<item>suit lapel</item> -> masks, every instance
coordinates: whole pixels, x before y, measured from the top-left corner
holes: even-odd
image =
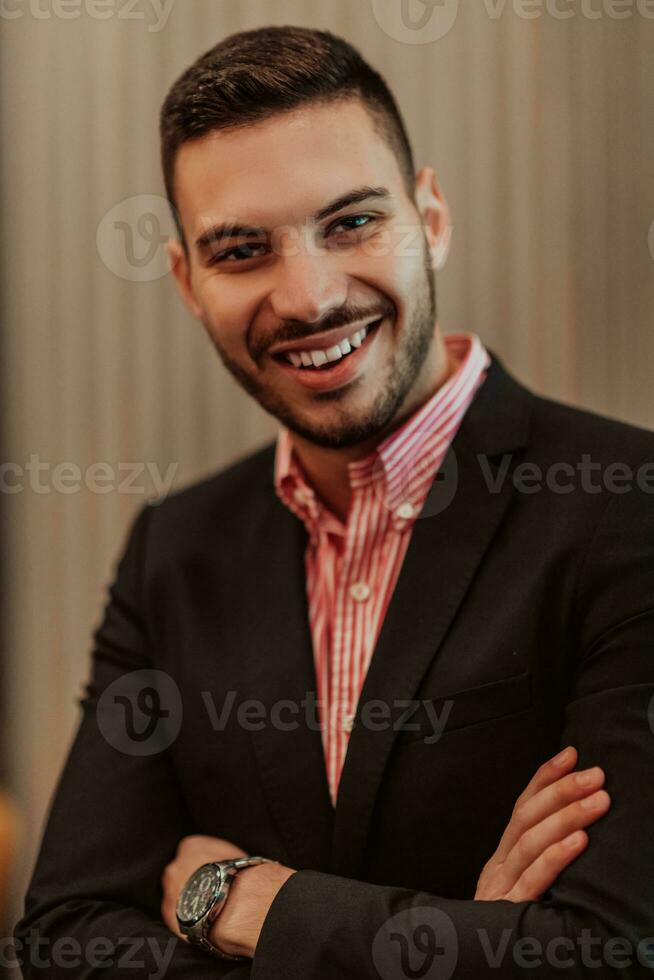
[[[506,373],[493,352],[487,377],[468,410],[440,470],[445,479],[436,480],[419,519],[415,523],[405,559],[362,690],[360,703],[377,700],[387,704],[413,699],[448,630],[512,497],[513,484],[505,469],[505,480],[491,494],[487,486],[502,467],[498,458],[526,445],[531,394]],[[336,809],[330,872],[356,878],[362,867],[366,837],[382,775],[396,735],[391,726],[381,732],[364,728],[356,719],[342,773]]]
[[[263,784],[271,811],[286,845],[288,864],[295,868],[327,869],[333,826],[333,808],[329,793],[320,731],[311,724],[311,708],[305,708],[308,692],[315,698],[316,682],[306,596],[304,556],[307,540],[304,526],[277,498],[271,481],[266,481],[264,512],[257,537],[257,554],[251,557],[253,595],[255,603],[249,649],[244,651],[244,663],[247,668],[246,680],[251,696],[264,704],[266,723],[262,730],[251,732]]]

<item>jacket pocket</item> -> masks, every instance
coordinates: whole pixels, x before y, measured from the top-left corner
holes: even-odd
[[[434,699],[423,698],[413,702],[394,723],[397,731],[397,745],[424,739],[427,743],[436,742],[442,734],[522,711],[530,707],[533,701],[531,671],[525,672],[481,685],[449,693]]]

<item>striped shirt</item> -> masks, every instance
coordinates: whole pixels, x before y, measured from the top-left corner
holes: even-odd
[[[485,378],[490,359],[478,336],[472,333],[446,334],[444,341],[457,367],[436,393],[363,459],[348,463],[351,498],[346,525],[316,496],[293,450],[291,433],[283,426],[278,434],[275,459],[275,489],[282,502],[304,522],[309,537],[305,555],[306,588],[316,677],[318,703],[329,790],[334,805],[357,704],[379,633],[409,544],[412,529],[447,450],[477,390]]]

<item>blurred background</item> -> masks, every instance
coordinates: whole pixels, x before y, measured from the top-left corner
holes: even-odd
[[[188,64],[229,32],[270,23],[293,23],[330,29],[352,41],[385,76],[398,99],[413,141],[417,166],[434,165],[452,210],[454,227],[450,257],[436,283],[444,332],[476,331],[519,380],[541,393],[654,429],[654,3],[649,0],[440,0],[11,0],[0,0],[0,67],[1,427],[0,840],[0,915],[5,937],[19,912],[51,795],[78,720],[77,699],[88,674],[91,630],[97,625],[130,519],[147,498],[188,484],[271,439],[277,428],[229,378],[200,326],[184,311],[167,271],[163,242],[171,230],[159,168],[158,112],[169,85]]]

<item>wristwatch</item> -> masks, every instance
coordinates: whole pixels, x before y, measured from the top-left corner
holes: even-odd
[[[224,908],[232,881],[238,872],[246,868],[264,863],[279,863],[263,857],[255,856],[207,863],[198,868],[189,878],[180,893],[176,908],[177,921],[181,932],[188,938],[189,942],[218,957],[231,960],[245,960],[249,957],[231,955],[224,952],[210,942],[208,935],[215,920]]]

